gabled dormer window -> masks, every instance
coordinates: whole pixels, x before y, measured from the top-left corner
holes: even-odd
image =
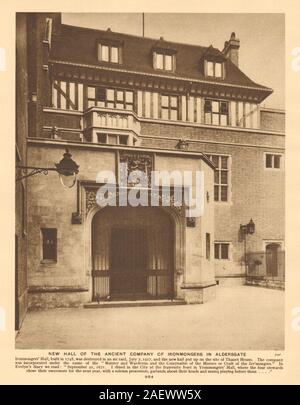
[[[98,43],[98,60],[101,62],[113,63],[117,64],[121,63],[121,49],[122,49],[120,44],[114,41],[114,42],[105,41],[101,42]]]
[[[174,71],[174,60],[175,56],[170,54],[154,51],[153,58],[154,69],[161,70],[170,71]]]
[[[218,62],[206,60],[205,63],[205,68],[206,66],[205,73],[207,77],[223,78],[224,76],[224,65],[222,62]]]
[[[161,37],[159,41],[155,45],[152,49],[153,61],[153,68],[156,70],[160,70],[170,72],[175,72],[176,68],[176,55],[177,51],[174,47],[173,44],[166,41]]]

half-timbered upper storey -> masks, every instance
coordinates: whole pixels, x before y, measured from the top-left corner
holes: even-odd
[[[229,40],[225,42],[223,50],[218,50],[211,45],[206,47],[170,42],[163,38],[153,39],[106,31],[70,26],[58,23],[56,18],[52,19],[51,15],[45,18],[43,65],[47,78],[49,94],[44,99],[44,106],[49,114],[51,109],[60,112],[79,112],[83,140],[101,143],[109,143],[133,145],[137,144],[141,121],[150,120],[161,122],[184,123],[214,127],[260,129],[260,104],[273,90],[254,82],[241,71],[238,65],[239,41],[233,32]],[[125,131],[116,134],[108,134],[107,129],[114,127]],[[51,121],[47,120],[48,128]]]

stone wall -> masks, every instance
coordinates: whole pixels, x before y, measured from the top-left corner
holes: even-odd
[[[72,213],[78,211],[78,191],[76,187],[69,189],[63,188],[56,172],[49,172],[48,176],[40,175],[31,178],[28,197],[28,219],[29,249],[28,264],[31,307],[37,307],[40,299],[47,306],[52,306],[57,295],[57,304],[61,306],[76,305],[79,301],[76,296],[88,302],[92,298],[91,277],[92,266],[91,257],[91,228],[92,212],[86,219],[83,211],[83,223],[71,224]],[[205,233],[211,233],[211,244],[213,243],[214,227],[213,217],[214,213],[213,202],[205,202],[203,217],[197,218],[195,227],[187,229],[185,217],[178,227],[176,246],[177,270],[183,269],[186,273],[181,275],[176,273],[177,284],[176,289],[178,297],[183,295],[179,285],[186,278],[194,283],[201,284],[214,283],[214,271],[213,260],[207,260],[205,250]],[[116,167],[117,150],[76,145],[69,149],[73,158],[80,166],[80,172],[78,180],[95,182],[97,173],[101,170],[110,170],[114,172]],[[155,158],[155,169],[204,171],[205,177],[205,193],[213,194],[213,169],[199,157],[173,156],[168,156],[158,153]],[[60,160],[64,151],[64,145],[51,143],[45,144],[41,143],[31,144],[28,151],[28,165],[53,167],[54,163]],[[41,228],[57,228],[57,261],[50,262],[42,260],[42,237]],[[72,292],[60,292],[74,289],[74,297]],[[85,289],[88,293],[79,293]],[[211,255],[214,250],[211,245]]]

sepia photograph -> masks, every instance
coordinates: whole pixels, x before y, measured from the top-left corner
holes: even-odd
[[[15,349],[162,350],[284,350],[285,246],[285,15],[279,13],[105,13],[16,12],[16,68],[16,102],[15,263]]]

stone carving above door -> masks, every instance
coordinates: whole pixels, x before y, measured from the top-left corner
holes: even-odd
[[[132,172],[137,171],[143,172],[147,177],[149,188],[151,185],[151,173],[154,169],[153,160],[153,155],[147,153],[127,151],[119,151],[119,160],[120,164],[125,163],[127,166],[127,173],[122,172],[122,165],[120,165],[120,175],[123,179],[128,177]],[[138,184],[139,181],[133,177],[128,185],[131,186]]]

